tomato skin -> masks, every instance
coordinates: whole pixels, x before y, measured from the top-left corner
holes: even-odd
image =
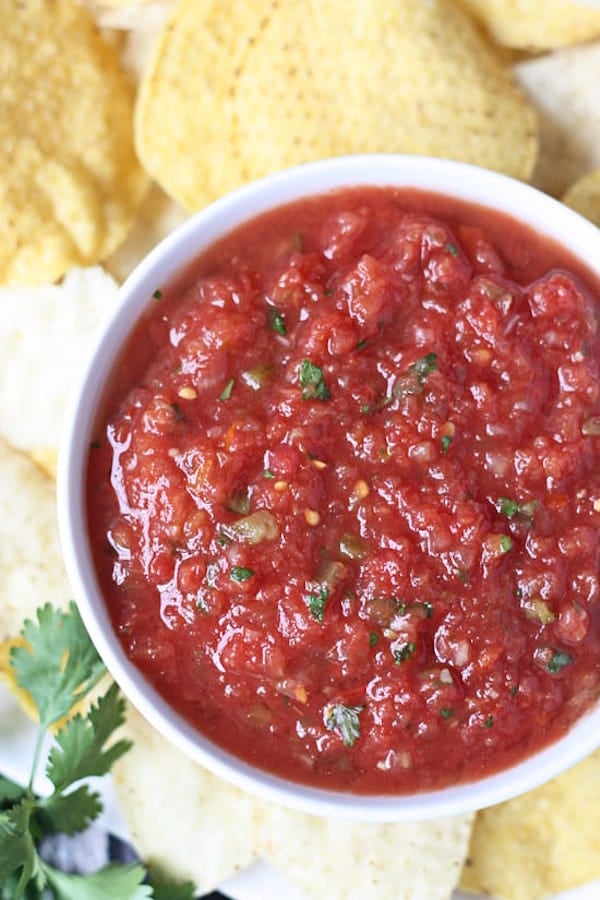
[[[560,734],[600,693],[600,388],[597,284],[563,252],[498,214],[412,191],[358,188],[300,203],[260,217],[211,249],[178,282],[164,288],[160,305],[133,337],[89,458],[88,487],[90,543],[116,632],[134,663],[195,726],[233,752],[271,771],[308,783],[367,793],[401,793],[478,777],[522,758]]]

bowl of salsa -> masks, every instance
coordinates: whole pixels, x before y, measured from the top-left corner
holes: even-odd
[[[380,155],[339,158],[301,166],[250,184],[191,217],[140,264],[121,288],[121,303],[97,341],[67,422],[59,470],[59,516],[65,561],[85,624],[113,676],[140,711],[164,736],[201,764],[242,787],[308,812],[381,821],[440,816],[497,803],[551,778],[600,745],[600,235],[595,227],[550,197],[505,176],[460,163],[414,156]]]

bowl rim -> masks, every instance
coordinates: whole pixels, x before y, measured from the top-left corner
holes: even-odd
[[[85,539],[85,475],[87,456],[96,409],[102,393],[105,378],[141,313],[152,304],[155,290],[171,280],[204,249],[239,225],[264,212],[300,198],[352,186],[368,185],[417,188],[489,207],[517,218],[564,246],[600,278],[600,230],[577,213],[532,186],[502,174],[470,164],[424,156],[396,154],[360,154],[310,162],[266,176],[225,195],[178,226],[138,264],[120,288],[117,308],[106,317],[88,356],[86,369],[74,389],[63,421],[57,469],[57,502],[59,535],[67,575],[86,629],[113,678],[140,713],[167,741],[202,766],[240,788],[305,813],[372,822],[414,821],[468,813],[509,799],[541,785],[584,758],[600,746],[600,703],[578,719],[567,733],[547,747],[495,774],[437,790],[397,795],[362,795],[299,784],[252,766],[206,738],[168,705],[129,659],[114,633],[94,573],[90,550]]]

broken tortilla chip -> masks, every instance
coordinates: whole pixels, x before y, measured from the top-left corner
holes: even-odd
[[[531,51],[547,50],[586,41],[600,35],[600,8],[581,0],[518,0],[459,0],[459,4],[470,13],[483,26],[494,41],[508,47]]]
[[[11,0],[0,0],[0,15],[4,24],[0,36],[0,69],[2,77],[2,116],[0,120],[0,203],[3,213],[0,225],[0,284],[38,284],[57,280],[73,265],[92,265],[114,250],[127,234],[148,181],[135,156],[132,137],[133,94],[114,48],[103,40],[90,14],[75,0],[31,0],[17,5]]]

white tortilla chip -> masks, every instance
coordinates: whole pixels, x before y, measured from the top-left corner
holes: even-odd
[[[516,64],[513,68],[513,74],[538,111],[540,135],[540,150],[532,181],[538,187],[558,198],[579,178],[593,169],[600,167],[600,40],[564,49]]]
[[[117,302],[118,290],[115,281],[99,267],[71,270],[61,284],[27,288],[0,288],[0,358],[2,362],[2,377],[0,381],[0,434],[14,447],[47,460],[49,468],[58,447],[64,411],[74,385],[83,369],[89,349],[101,323]]]
[[[55,486],[30,459],[9,447],[0,439],[0,642],[18,635],[26,618],[33,618],[38,607],[47,602],[63,608],[72,596],[62,561],[55,510]]]
[[[473,816],[460,816],[423,822],[388,824],[360,823],[318,818],[272,807],[267,840],[263,848],[263,858],[301,887],[306,900],[364,900],[448,900],[458,881],[467,852]]]
[[[120,805],[137,852],[150,864],[155,864],[181,878],[192,879],[200,893],[210,891],[260,859],[287,878],[290,885],[302,891],[302,897],[335,900],[447,900],[456,885],[467,851],[473,817],[463,816],[429,822],[379,825],[323,819],[295,812],[239,790],[187,759],[171,746],[129,706],[124,732],[134,743],[132,750],[115,766],[115,785]]]
[[[122,730],[123,736],[133,741],[133,747],[117,764],[113,771],[116,794],[135,849],[148,865],[156,866],[181,880],[192,879],[200,893],[208,892],[258,859],[257,836],[264,826],[266,809],[251,796],[231,786],[194,763],[166,742],[132,707],[128,705],[126,722]]]

